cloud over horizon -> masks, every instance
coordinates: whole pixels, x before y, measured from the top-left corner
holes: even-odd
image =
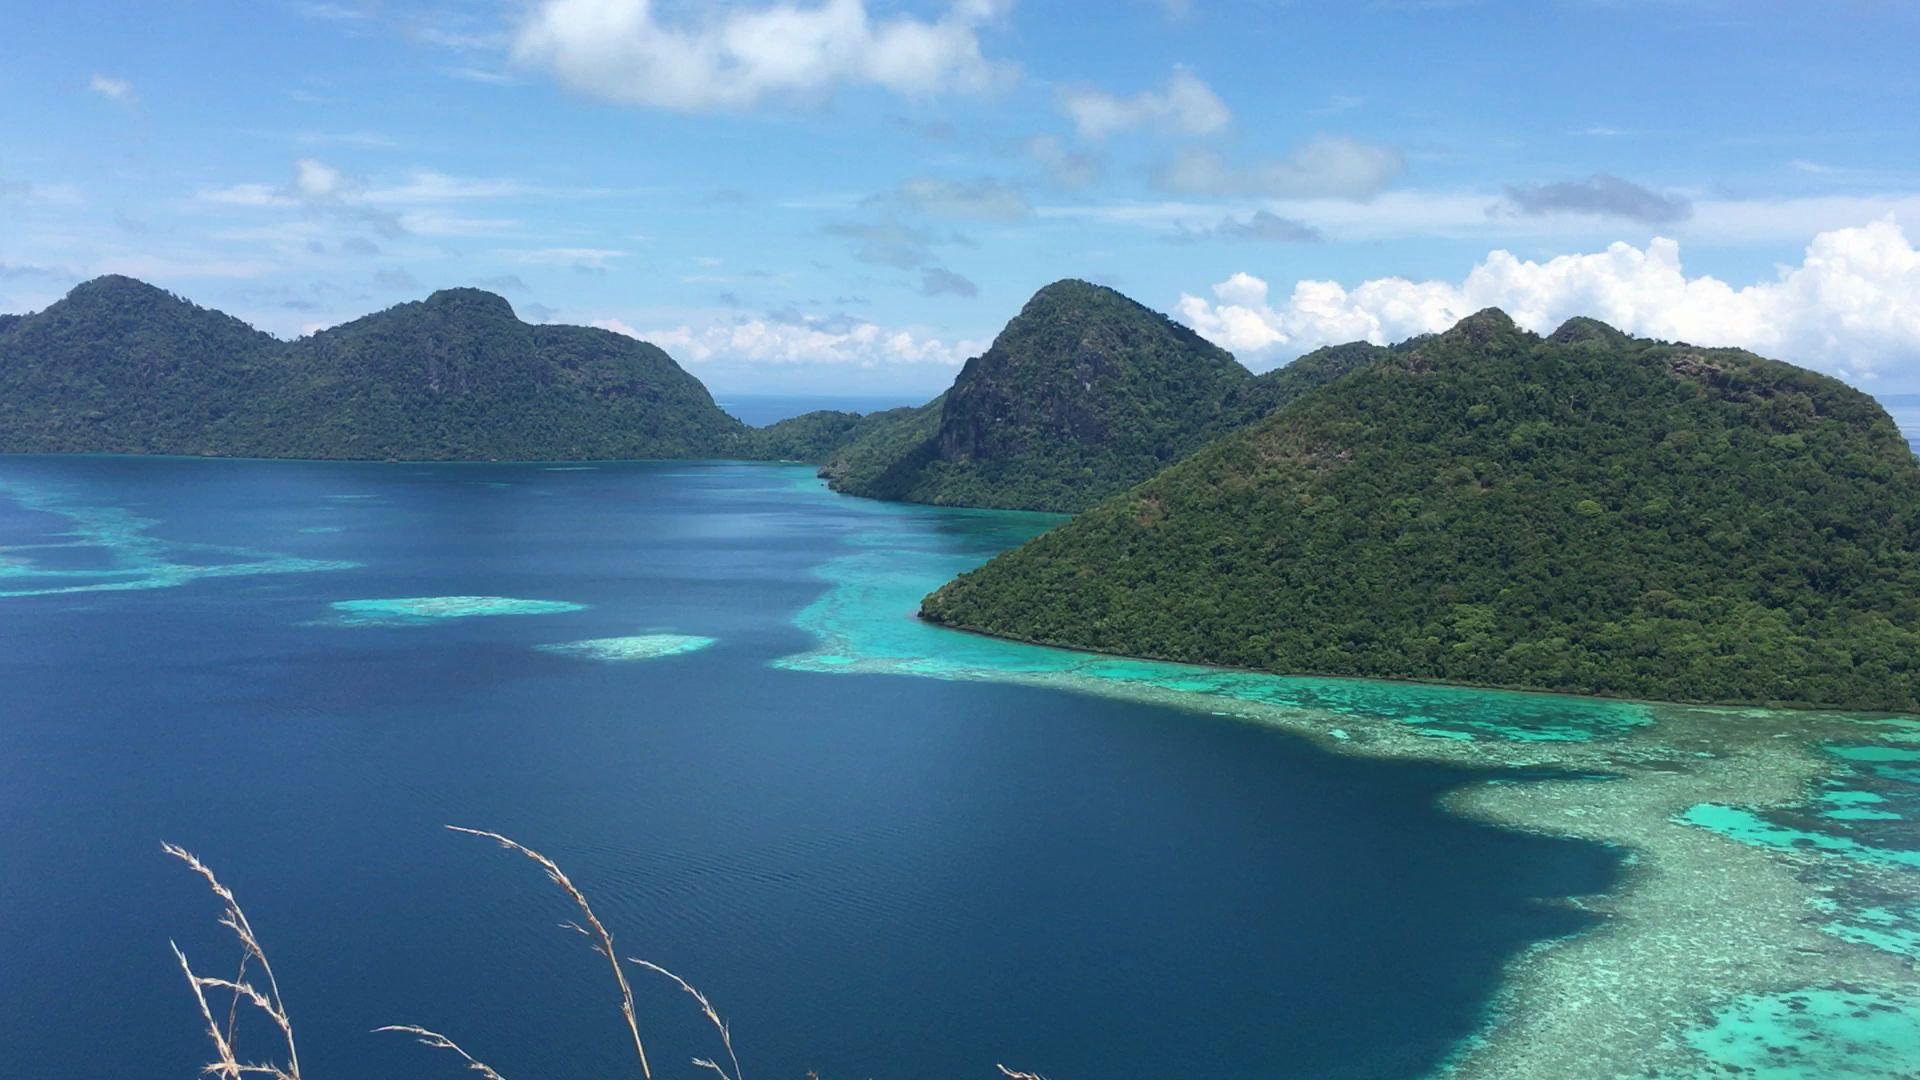
[[[1710,346],[1733,346],[1862,382],[1920,367],[1920,256],[1894,218],[1820,233],[1807,245],[1801,265],[1781,269],[1778,278],[1737,288],[1712,276],[1687,277],[1676,241],[1657,237],[1643,249],[1621,242],[1596,253],[1563,255],[1537,262],[1494,250],[1459,282],[1378,277],[1349,289],[1334,281],[1301,279],[1277,302],[1267,281],[1242,271],[1211,287],[1212,299],[1182,292],[1175,312],[1205,337],[1243,357],[1285,360],[1321,346],[1356,340],[1385,344],[1444,329],[1481,308],[1501,307],[1522,327],[1544,334],[1575,315],[1591,316],[1633,334]]]
[[[681,361],[698,365],[721,362],[742,362],[788,366],[825,365],[871,369],[907,365],[956,367],[985,348],[982,342],[961,340],[950,343],[906,329],[888,329],[869,321],[799,320],[766,317],[746,319],[731,324],[696,327],[688,323],[643,331],[611,317],[595,320],[590,325],[653,343]]]

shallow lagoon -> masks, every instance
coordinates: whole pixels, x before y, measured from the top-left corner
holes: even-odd
[[[991,1076],[994,1060],[1070,1077],[1424,1076],[1449,1063],[1464,1075],[1606,1075],[1656,1061],[1665,1076],[1884,1076],[1914,1048],[1912,828],[1911,727],[1836,717],[1778,717],[1468,690],[1254,676],[1037,649],[935,630],[910,618],[921,592],[1051,522],[1049,518],[881,505],[828,495],[803,469],[697,463],[548,467],[17,459],[0,461],[0,674],[13,704],[0,719],[0,855],[22,872],[0,887],[0,1045],[10,1074],[55,1075],[79,1044],[102,1074],[192,1068],[203,1052],[165,940],[225,963],[207,899],[156,851],[163,837],[199,849],[238,889],[281,969],[311,1075],[452,1075],[453,1063],[362,1033],[382,1022],[417,1022],[454,1033],[508,1075],[618,1075],[620,1031],[590,954],[550,927],[569,914],[532,869],[437,829],[448,821],[501,830],[548,850],[591,892],[623,946],[694,977],[730,1018],[748,1072],[840,1076]],[[714,1050],[677,991],[641,984],[657,1061]],[[79,969],[112,998],[112,1016],[47,991]],[[1715,977],[1661,982],[1660,957],[1679,957]],[[1582,844],[1493,828],[1480,820],[1586,838]]]

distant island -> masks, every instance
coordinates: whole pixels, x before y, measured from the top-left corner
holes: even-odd
[[[45,310],[0,324],[0,452],[161,454],[369,460],[560,459],[721,456],[737,450],[750,429],[716,407],[704,386],[658,348],[606,330],[523,323],[502,297],[475,289],[449,289],[288,343],[132,278],[109,276],[84,283]]]
[[[1385,677],[1674,700],[1920,711],[1920,465],[1888,416],[1872,398],[1824,375],[1743,352],[1637,340],[1595,321],[1576,318],[1545,339],[1519,329],[1499,310],[1486,310],[1443,333],[1395,347],[1058,528],[952,582],[924,600],[922,615],[943,625],[1082,649],[1289,673]]]

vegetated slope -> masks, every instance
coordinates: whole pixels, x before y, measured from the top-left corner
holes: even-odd
[[[130,278],[104,278],[79,286],[64,300],[0,329],[0,451],[164,453],[315,458],[546,459],[716,456],[734,451],[748,429],[716,407],[702,384],[654,346],[601,329],[523,324],[503,298],[474,289],[445,290],[288,344]]]
[[[927,406],[898,408],[863,414],[836,410],[821,410],[807,413],[750,431],[742,444],[744,456],[756,459],[806,462],[828,466],[856,448],[869,445],[875,438],[892,429],[911,414],[920,414]]]
[[[1591,320],[1573,320],[1546,340],[1522,331],[1492,309],[1350,373],[1059,528],[950,583],[924,601],[923,615],[948,625],[1081,648],[1287,672],[1409,678],[1693,701],[1782,703],[1912,711],[1920,708],[1920,469],[1887,414],[1869,397],[1825,376],[1743,352],[1636,340]]]
[[[207,433],[235,408],[260,393],[271,380],[283,343],[235,318],[200,307],[131,278],[109,275],[82,284],[41,312],[0,321],[0,450],[15,452],[205,453]]]
[[[897,486],[905,481],[899,479],[923,468],[938,429],[946,398],[944,393],[924,405],[872,414],[870,423],[845,445],[835,448],[825,460],[821,472],[835,490],[857,493]]]
[[[1105,287],[1069,280],[1042,288],[1001,332],[987,352],[967,362],[933,417],[930,405],[827,471],[835,489],[876,498],[983,507],[1077,510],[1138,481],[1218,435],[1228,420],[1228,405],[1253,379],[1230,355],[1181,326]]]
[[[594,327],[523,324],[503,298],[476,289],[452,289],[345,324],[296,342],[288,353],[286,377],[276,407],[308,420],[271,439],[271,449],[304,457],[444,459],[586,459],[706,456],[725,453],[748,429],[715,406],[705,387],[656,346]]]

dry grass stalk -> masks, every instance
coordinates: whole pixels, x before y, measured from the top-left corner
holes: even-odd
[[[638,958],[628,957],[628,962],[662,975],[671,980],[696,1000],[704,1014],[717,1030],[733,1066],[733,1072],[731,1076],[715,1062],[707,1059],[694,1058],[693,1064],[713,1071],[725,1080],[742,1080],[741,1069],[731,1041],[730,1030],[706,996],[680,976],[655,963]]]
[[[414,1035],[420,1043],[433,1048],[449,1050],[457,1054],[467,1062],[467,1069],[481,1073],[488,1080],[505,1080],[502,1076],[489,1066],[475,1058],[445,1035],[421,1027],[410,1025],[389,1025],[373,1029],[377,1032],[396,1032]]]
[[[524,855],[542,866],[552,881],[567,893],[581,911],[597,938],[596,950],[608,958],[619,987],[622,999],[621,1010],[632,1037],[645,1080],[651,1080],[651,1073],[638,1026],[633,994],[613,946],[612,937],[595,915],[586,898],[554,862],[538,852],[497,833],[449,825],[448,830],[493,840],[503,847]]]
[[[203,1070],[224,1080],[241,1080],[252,1075],[278,1080],[301,1080],[293,1031],[270,962],[233,894],[196,856],[169,842],[162,848],[204,878],[226,908],[218,922],[231,930],[242,945],[242,957],[235,979],[197,976],[181,948],[170,942],[200,1009],[218,1058]],[[448,830],[490,839],[537,862],[580,909],[592,931],[573,922],[562,924],[594,940],[594,949],[609,959],[622,995],[622,1010],[646,1080],[652,1077],[638,1028],[633,995],[613,947],[612,937],[592,910],[585,896],[550,858],[501,834],[451,825]],[[267,1016],[282,1031],[289,1061],[285,1069],[270,1063],[243,1063],[237,1057],[235,1038],[239,1007],[243,1000]],[[732,1074],[712,1059],[693,1058],[693,1065],[712,1071],[723,1080],[744,1080],[728,1026],[704,994],[674,972],[650,961],[629,957],[627,962],[667,977],[693,998],[719,1034],[733,1068]],[[499,1073],[442,1034],[416,1025],[387,1025],[374,1030],[409,1034],[428,1047],[453,1051],[486,1080],[505,1080]],[[230,996],[225,1031],[216,1020],[205,991],[209,989],[225,990]],[[244,980],[247,967],[256,961],[267,978],[268,993],[263,993]],[[995,1066],[1006,1080],[1046,1080],[1041,1075],[1012,1070],[1002,1064]],[[808,1080],[820,1080],[816,1071],[807,1071]]]
[[[232,931],[242,946],[242,958],[235,978],[231,980],[197,976],[177,944],[171,943],[201,1010],[218,1057],[205,1071],[234,1080],[245,1074],[269,1075],[284,1080],[301,1080],[294,1032],[271,965],[234,894],[195,855],[176,845],[163,842],[163,851],[185,863],[191,870],[202,877],[225,907],[218,922]],[[242,1064],[236,1056],[236,1033],[239,1005],[243,999],[267,1016],[280,1031],[286,1044],[287,1062],[285,1069],[269,1064]],[[222,989],[229,993],[227,1025],[224,1033],[214,1018],[206,996],[206,989]],[[250,962],[257,962],[267,981],[268,993],[264,994],[243,980]]]

